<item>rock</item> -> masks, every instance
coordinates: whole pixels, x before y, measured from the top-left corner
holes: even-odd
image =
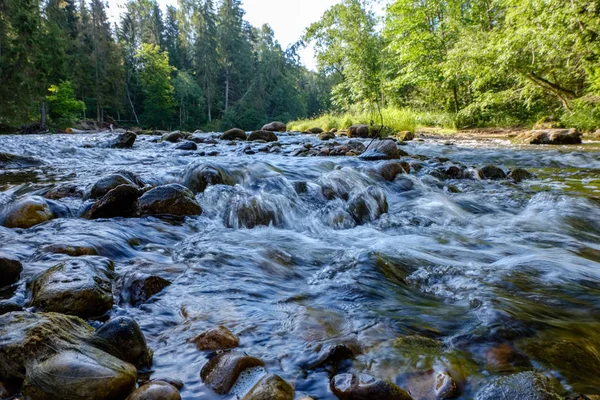
[[[532,174],[526,170],[521,168],[515,168],[509,172],[508,177],[509,178],[516,182],[520,182],[524,180],[531,179],[533,178],[533,174]]]
[[[265,125],[261,128],[261,130],[266,131],[273,131],[284,132],[288,129],[287,128],[285,124],[281,122],[276,121]]]
[[[582,142],[581,138],[582,134],[575,129],[549,129],[547,130],[534,130],[529,132],[525,132],[519,135],[514,139],[516,143],[540,145],[538,144],[560,145],[581,144]]]
[[[277,375],[271,374],[266,374],[241,400],[294,400],[294,389],[289,383]]]
[[[171,284],[171,282],[159,276],[151,275],[141,272],[135,272],[123,278],[123,290],[120,297],[125,301],[134,306],[145,303],[154,295],[158,293]]]
[[[139,368],[150,367],[152,360],[152,352],[148,347],[144,336],[137,322],[131,318],[121,316],[110,320],[97,330],[94,336],[94,344],[101,349],[110,354]]]
[[[499,344],[489,349],[483,354],[486,361],[486,369],[495,371],[508,372],[515,370],[517,368],[527,368],[532,367],[528,357],[514,349],[513,347],[507,344]]]
[[[278,141],[277,135],[271,131],[262,130],[258,131],[255,131],[250,134],[247,139],[249,141],[255,141],[262,140],[266,142],[269,142]]]
[[[388,212],[388,205],[386,197],[383,191],[377,187],[369,186],[368,188],[352,194],[347,205],[347,210],[354,219],[357,224],[362,224],[376,220],[378,218],[383,214]]]
[[[225,212],[225,225],[230,228],[245,228],[250,229],[261,225],[268,226],[272,224],[275,226],[282,226],[283,219],[275,205],[270,202],[262,196],[253,196],[246,194],[236,194],[230,199]]]
[[[192,192],[184,186],[177,184],[170,184],[153,188],[141,196],[138,200],[139,215],[174,215],[181,216],[198,215],[202,214],[202,209],[196,201]]]
[[[176,388],[176,389],[181,390],[184,386],[184,385],[183,381],[177,379],[169,378],[157,377],[159,378],[154,378],[149,381],[152,382],[164,382],[169,384]]]
[[[0,152],[0,169],[17,169],[35,167],[43,165],[44,163],[43,161],[33,157],[17,155],[8,153]]]
[[[10,400],[16,397],[16,395],[20,392],[22,384],[21,380],[16,380],[0,380],[0,399],[5,400]]]
[[[480,390],[475,397],[476,400],[502,400],[506,399],[517,400],[559,400],[562,398],[556,394],[553,389],[550,380],[544,375],[531,371],[527,371],[498,378]]]
[[[204,192],[204,191],[208,185],[226,184],[226,173],[223,169],[216,165],[201,163],[199,164],[192,164],[187,167],[183,179],[183,184],[193,192],[196,193]]]
[[[346,360],[351,360],[355,358],[355,354],[353,350],[344,344],[339,344],[332,346],[328,346],[319,352],[317,359],[305,366],[306,369],[310,370],[322,368],[330,366],[333,368],[333,371],[337,370],[339,364]]]
[[[86,214],[88,219],[108,218],[119,217],[131,217],[136,216],[138,207],[138,199],[142,194],[144,192],[134,185],[120,185],[110,191],[95,203],[92,206]]]
[[[2,253],[0,253],[0,288],[12,285],[18,281],[21,273],[23,269],[21,262],[15,258]]]
[[[113,304],[112,287],[112,262],[96,257],[78,257],[63,262],[52,267],[34,279],[31,286],[32,290],[32,305],[42,311],[55,312],[87,318],[97,317],[102,315],[112,308]]]
[[[389,140],[375,140],[367,147],[365,152],[358,157],[364,160],[379,160],[400,159],[400,152],[396,145],[395,141]]]
[[[365,374],[356,375],[347,373],[337,375],[332,378],[330,382],[330,387],[333,393],[338,399],[343,400],[412,400],[412,397],[404,390],[392,383],[381,380]]]
[[[221,135],[220,139],[223,140],[240,140],[244,141],[247,140],[247,136],[245,131],[241,129],[235,128],[226,131]]]
[[[168,383],[159,381],[157,382],[150,382],[140,387],[130,394],[126,400],[181,400],[181,396],[178,389]]]
[[[110,148],[131,148],[135,142],[137,137],[135,133],[130,131],[128,131],[119,135],[115,138],[106,143],[106,146]]]
[[[415,139],[415,135],[413,132],[409,131],[402,131],[397,134],[397,138],[402,141],[410,141]]]
[[[229,329],[224,326],[219,326],[207,330],[189,341],[195,343],[197,349],[202,351],[209,350],[216,350],[234,348],[239,345],[239,337],[232,333]]]
[[[242,372],[250,368],[264,366],[264,363],[259,359],[238,351],[224,351],[209,360],[203,367],[200,374],[201,378],[205,385],[218,394],[224,395],[228,393]]]
[[[494,180],[503,179],[507,178],[505,172],[501,169],[495,166],[490,164],[482,168],[481,171],[485,179],[489,179]]]
[[[460,167],[456,166],[450,166],[443,171],[446,176],[447,177],[451,179],[460,179],[464,178],[464,174],[462,169]]]
[[[347,132],[348,133],[348,137],[354,138],[355,137],[364,138],[368,138],[370,135],[370,131],[369,126],[364,124],[359,124],[361,125],[354,125],[349,128]]]
[[[178,142],[184,138],[184,135],[179,131],[176,131],[172,132],[166,133],[162,135],[161,140],[169,142],[174,143]]]
[[[63,183],[52,188],[45,192],[43,196],[48,199],[57,200],[70,197],[75,198],[79,198],[83,197],[84,193],[77,185],[69,183]]]
[[[306,130],[307,133],[316,134],[320,134],[324,132],[323,129],[322,129],[318,127],[314,127]]]
[[[51,210],[49,203],[43,198],[39,196],[32,196],[20,199],[6,206],[2,211],[0,219],[5,227],[12,228],[22,228],[26,229],[50,220],[55,217]]]
[[[196,148],[198,148],[196,143],[192,141],[185,141],[175,147],[179,150],[194,151],[198,149]]]
[[[66,399],[79,400],[90,400],[123,399],[129,394],[135,385],[136,377],[136,371],[135,367],[108,354],[98,351],[85,354],[74,350],[68,350],[57,354],[28,368],[23,389],[23,393],[27,399],[44,400]]]
[[[16,311],[21,311],[24,309],[21,305],[14,301],[10,300],[0,300],[0,315]]]
[[[377,172],[387,181],[392,181],[400,174],[405,173],[405,165],[399,162],[387,162],[382,164],[378,167]],[[410,167],[406,162],[406,164],[410,171]]]
[[[458,397],[460,393],[458,386],[449,374],[445,371],[438,371],[431,370],[427,371],[408,374],[407,380],[405,387],[410,392],[411,396],[417,399],[434,399],[439,400],[452,399]]]
[[[319,134],[319,139],[322,140],[326,141],[327,140],[331,140],[336,138],[335,134],[332,132],[324,132]]]
[[[136,185],[133,181],[124,175],[119,173],[115,173],[104,177],[98,180],[92,187],[90,191],[89,197],[95,199],[100,198],[107,194],[111,190],[121,185]]]
[[[94,256],[99,254],[95,247],[91,246],[78,246],[63,244],[52,244],[44,247],[40,249],[40,252],[45,253],[65,254],[72,257],[89,256]]]

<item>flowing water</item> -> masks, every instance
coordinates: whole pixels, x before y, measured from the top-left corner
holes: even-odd
[[[137,308],[119,301],[109,314],[135,317],[154,351],[153,375],[183,380],[184,399],[210,399],[215,397],[202,383],[198,374],[208,355],[185,341],[208,328],[223,324],[241,337],[240,349],[265,361],[267,370],[280,375],[295,386],[297,396],[307,394],[319,399],[333,399],[328,383],[331,371],[305,368],[321,346],[345,344],[357,351],[356,359],[339,367],[344,371],[363,372],[406,386],[416,371],[446,370],[456,379],[466,400],[498,374],[534,368],[556,376],[566,390],[600,394],[600,370],[592,370],[600,358],[600,153],[595,147],[515,147],[503,141],[463,141],[450,146],[436,139],[410,143],[401,148],[421,160],[422,169],[386,182],[375,171],[380,162],[363,161],[355,157],[294,157],[288,154],[307,143],[320,144],[315,136],[280,134],[278,147],[269,154],[260,151],[266,144],[231,143],[199,144],[199,151],[181,151],[150,136],[139,136],[133,149],[118,150],[85,146],[107,139],[105,135],[2,136],[0,151],[37,157],[46,163],[42,167],[0,171],[0,203],[64,182],[74,182],[84,190],[101,177],[120,170],[133,171],[152,184],[181,182],[184,170],[191,163],[210,163],[226,171],[236,186],[214,185],[197,195],[204,214],[180,220],[149,217],[90,220],[73,217],[56,219],[29,229],[0,228],[0,251],[18,256],[24,264],[22,283],[12,296],[25,305],[28,293],[25,282],[67,256],[42,252],[43,247],[54,244],[86,246],[113,260],[118,274],[139,271],[162,276],[173,283]],[[441,181],[428,174],[429,169],[454,162],[478,168],[490,163],[509,169],[518,166],[536,174],[536,178],[519,183],[473,179]],[[389,211],[379,216],[376,203],[368,202],[366,219],[359,226],[347,213],[347,202],[341,198],[326,200],[319,185],[327,185],[339,193],[373,191],[387,199]],[[250,196],[273,216],[271,226],[243,227],[236,201]],[[503,345],[515,350],[525,361],[500,368],[489,360],[489,354]],[[416,334],[439,341],[439,346],[410,345]],[[71,198],[61,200],[75,215],[83,200]],[[257,153],[249,156],[242,150],[251,145]],[[408,337],[406,347],[395,339]],[[217,151],[218,155],[210,157],[201,155]]]

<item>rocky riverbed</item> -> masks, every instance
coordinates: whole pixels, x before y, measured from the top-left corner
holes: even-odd
[[[103,134],[0,136],[0,399],[310,399],[598,399],[600,395],[600,150],[597,142],[555,147],[517,144],[503,138],[456,138],[424,135],[408,142],[349,138],[338,133],[248,132],[233,130],[225,133]]]

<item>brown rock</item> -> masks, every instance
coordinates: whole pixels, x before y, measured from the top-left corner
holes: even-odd
[[[460,393],[459,389],[456,383],[448,373],[444,371],[438,371],[430,370],[428,371],[415,373],[411,374],[407,377],[406,386],[412,396],[417,399],[434,399],[438,400],[451,399],[458,397]]]
[[[265,125],[261,128],[261,130],[266,131],[274,131],[285,132],[287,129],[286,124],[276,121]]]
[[[203,367],[200,374],[201,378],[205,385],[218,394],[223,395],[228,393],[242,372],[247,369],[260,366],[264,366],[264,363],[259,359],[238,351],[224,351],[209,360]]]
[[[294,396],[294,390],[292,386],[278,375],[268,374],[263,377],[241,400],[293,400]]]
[[[361,124],[359,125],[354,125],[350,127],[347,131],[348,138],[349,137],[353,137],[366,138],[370,136],[370,130],[368,125]]]
[[[47,221],[53,219],[54,217],[49,205],[44,198],[37,196],[31,196],[17,201],[7,206],[3,213],[1,215],[2,224],[6,227],[11,228],[29,228]]]
[[[134,217],[137,213],[137,200],[143,193],[137,186],[127,184],[129,185],[121,185],[111,190],[94,204],[92,206],[86,215],[88,219],[110,218],[117,217]]]
[[[258,141],[262,140],[266,142],[271,142],[278,141],[278,138],[276,134],[271,131],[263,130],[259,130],[261,131],[255,131],[251,133],[248,137],[247,141]]]
[[[127,400],[181,400],[181,396],[178,389],[168,383],[159,381],[152,381],[140,387],[130,394]]]
[[[220,139],[223,140],[240,140],[244,141],[247,140],[247,136],[245,131],[241,129],[235,128],[226,131],[221,135]]]
[[[393,383],[384,381],[365,374],[356,375],[352,374],[341,374],[333,377],[330,382],[330,387],[335,396],[341,400],[413,400],[411,396],[405,391]]]
[[[219,326],[206,330],[208,331],[203,332],[194,338],[189,340],[189,342],[193,342],[198,350],[214,350],[234,348],[239,345],[239,337],[232,333],[229,329],[224,326]]]

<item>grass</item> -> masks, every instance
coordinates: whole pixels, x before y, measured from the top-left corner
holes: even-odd
[[[454,116],[448,113],[430,112],[419,112],[405,108],[397,108],[389,107],[382,110],[384,125],[389,127],[397,132],[405,131],[409,131],[413,132],[420,127],[438,127],[455,130]],[[371,121],[379,125],[380,119],[377,114],[366,112],[348,112],[337,114],[327,113],[315,118],[299,120],[288,123],[288,129],[292,130],[303,131],[314,127],[318,127],[327,131],[333,128],[340,129],[346,129],[353,125],[362,124],[371,125]]]

